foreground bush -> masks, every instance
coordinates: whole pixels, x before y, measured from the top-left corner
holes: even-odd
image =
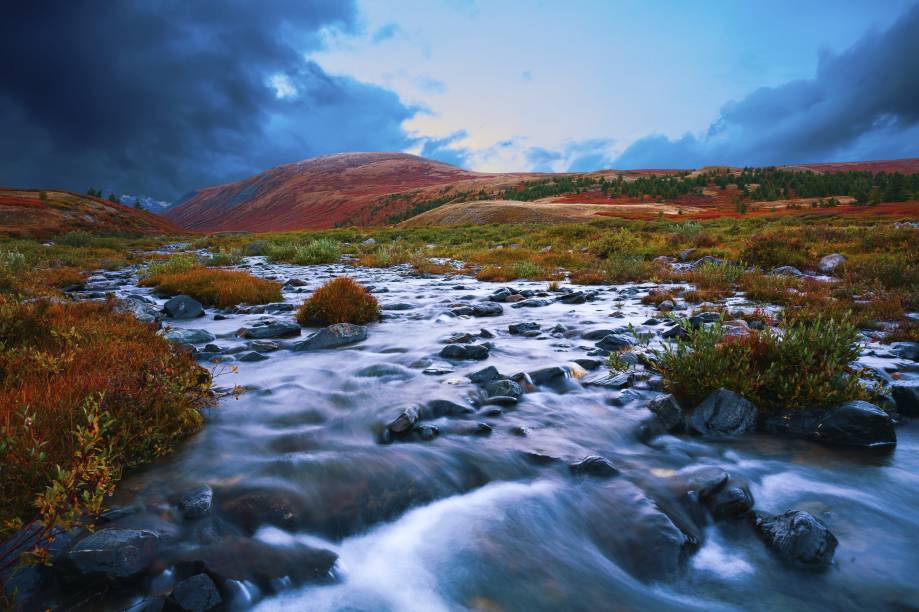
[[[339,323],[363,324],[379,319],[379,306],[377,300],[362,286],[349,277],[340,277],[330,281],[315,291],[311,297],[304,302],[297,314],[297,320],[303,325],[328,325]]]
[[[159,273],[142,280],[140,285],[156,287],[157,292],[167,295],[187,294],[205,305],[220,307],[228,307],[243,303],[248,304],[263,304],[282,300],[281,287],[279,283],[258,278],[245,272],[205,268],[192,268],[187,270],[173,273]]]
[[[712,391],[724,387],[743,395],[763,410],[802,409],[824,408],[852,399],[868,399],[868,392],[849,366],[860,354],[856,328],[848,322],[818,319],[809,323],[790,323],[784,327],[781,334],[768,330],[737,337],[725,337],[721,326],[690,331],[688,339],[668,344],[657,353],[656,367],[664,379],[665,386],[688,407],[694,407]]]
[[[153,328],[114,310],[112,303],[54,303],[46,301],[18,301],[0,295],[0,499],[0,538],[36,517],[41,527],[22,542],[27,549],[54,527],[68,529],[70,524],[99,512],[103,497],[124,470],[170,452],[179,440],[200,428],[202,421],[200,410],[207,402],[211,374],[196,364],[192,357],[158,335]],[[0,570],[11,562],[10,557],[0,559]]]

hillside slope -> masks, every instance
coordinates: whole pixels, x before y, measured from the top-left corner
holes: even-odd
[[[381,223],[418,201],[440,197],[474,188],[478,184],[493,184],[506,180],[511,183],[526,175],[495,175],[472,172],[450,165],[403,153],[350,153],[325,156],[277,167],[234,183],[197,190],[165,213],[167,218],[187,228],[212,231],[229,230],[262,231],[329,228],[338,225],[363,225]]]
[[[182,229],[158,215],[98,198],[64,191],[49,191],[0,189],[0,235],[12,238],[48,238],[72,231],[83,231],[102,234],[127,234],[146,235],[183,233]]]

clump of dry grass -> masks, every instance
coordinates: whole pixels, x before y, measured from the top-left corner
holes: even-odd
[[[280,283],[259,278],[245,272],[196,267],[186,270],[172,273],[166,272],[155,274],[142,280],[141,284],[145,286],[154,286],[157,292],[167,295],[186,294],[206,305],[221,307],[228,307],[243,303],[248,304],[260,304],[280,301],[282,297]]]
[[[375,297],[364,287],[348,277],[340,277],[330,281],[318,289],[303,303],[297,314],[297,320],[303,325],[327,325],[339,323],[363,324],[379,319],[379,305]]]

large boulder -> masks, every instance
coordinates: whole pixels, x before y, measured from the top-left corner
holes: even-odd
[[[830,274],[836,270],[840,266],[845,263],[846,259],[844,256],[838,253],[832,253],[821,258],[818,264],[818,270],[824,274]]]
[[[222,602],[222,598],[212,578],[204,573],[199,573],[176,583],[169,598],[169,602],[175,609],[191,612],[203,612],[218,607]]]
[[[163,310],[167,316],[176,319],[193,319],[204,315],[204,308],[202,304],[193,298],[187,295],[178,295],[168,300],[164,305]]]
[[[144,572],[153,562],[159,537],[152,531],[137,529],[111,529],[99,530],[80,540],[63,555],[58,564],[59,569],[68,577],[78,579],[130,579]]]
[[[500,304],[493,302],[484,302],[473,305],[471,314],[476,317],[487,317],[500,316],[503,312],[503,308]]]
[[[895,381],[890,386],[892,396],[901,415],[914,417],[919,415],[919,381]]]
[[[203,344],[214,341],[216,338],[214,334],[206,330],[198,329],[173,328],[165,331],[164,336],[166,339],[177,343],[190,345]]]
[[[754,521],[755,528],[768,547],[786,561],[802,566],[820,568],[831,564],[838,541],[823,522],[807,512],[795,510],[791,510],[781,515],[774,516],[762,515],[757,516]]]
[[[301,329],[297,323],[289,321],[273,321],[266,324],[240,328],[236,333],[237,337],[249,339],[266,339],[296,337],[300,335]]]
[[[683,422],[683,413],[681,408],[675,397],[671,394],[666,394],[654,399],[649,403],[648,408],[653,414],[657,416],[658,420],[665,431],[672,431],[680,427]]]
[[[733,436],[742,434],[752,430],[755,426],[757,415],[757,408],[750,402],[738,394],[725,388],[721,388],[711,393],[693,412],[688,422],[690,428],[697,433],[704,435],[721,436]]]
[[[148,323],[154,323],[160,321],[163,317],[163,313],[156,307],[155,303],[151,303],[143,296],[133,295],[129,295],[116,301],[116,310],[120,312],[128,312],[134,315],[138,320]]]
[[[304,340],[294,345],[291,350],[299,351],[328,349],[348,345],[365,340],[367,336],[367,327],[348,323],[339,323],[331,325],[316,332]]]
[[[454,360],[483,360],[489,357],[489,348],[483,345],[469,344],[450,344],[442,348],[439,354],[443,358]]]
[[[896,435],[891,417],[884,411],[872,404],[864,401],[857,400],[844,403],[826,413],[820,420],[816,428],[816,439],[829,444],[874,448],[896,447]]]

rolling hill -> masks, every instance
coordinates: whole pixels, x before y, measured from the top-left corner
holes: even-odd
[[[52,191],[0,189],[0,236],[12,238],[49,238],[72,231],[83,231],[101,234],[154,235],[185,233],[182,229],[160,216],[128,206],[91,196],[64,191]]]
[[[585,219],[596,216],[650,217],[660,215],[704,218],[734,214],[735,189],[707,190],[664,200],[645,197],[609,197],[595,185],[600,178],[630,182],[650,177],[689,173],[690,178],[703,174],[739,174],[741,169],[724,166],[703,168],[695,171],[665,170],[600,171],[589,173],[479,173],[404,153],[348,153],[331,155],[280,166],[237,182],[196,190],[165,213],[166,218],[185,228],[202,231],[276,231],[403,223],[407,225],[537,221],[558,222]],[[919,158],[887,161],[804,164],[782,167],[790,171],[820,174],[853,171],[919,173]],[[791,213],[811,201],[750,203],[752,214]],[[514,189],[527,189],[526,183],[532,187],[526,197],[518,197]],[[553,184],[542,193],[531,186],[549,182]]]

